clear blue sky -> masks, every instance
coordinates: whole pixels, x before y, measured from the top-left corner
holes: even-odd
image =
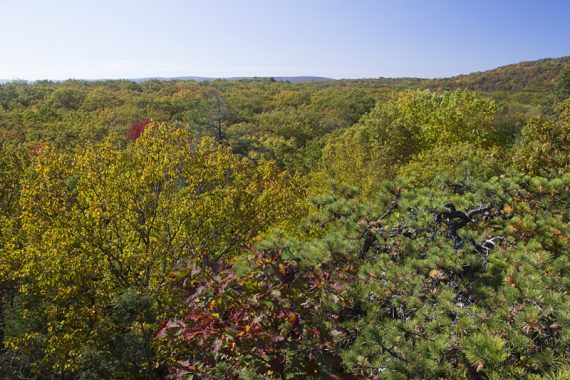
[[[319,75],[337,78],[414,76],[439,77],[488,69],[525,60],[570,55],[570,0],[224,0],[0,0],[0,79],[123,78],[190,75],[224,77],[237,76]]]

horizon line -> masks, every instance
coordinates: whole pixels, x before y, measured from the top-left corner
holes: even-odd
[[[83,78],[71,77],[64,79],[51,79],[47,78],[35,79],[11,78],[13,79],[0,78],[0,84],[22,81],[31,83],[42,81],[54,82],[77,81],[97,82],[98,81],[122,81],[120,80],[134,81],[161,80],[165,81],[188,80],[200,81],[231,80],[263,79],[278,78],[319,78],[312,81],[343,80],[391,79],[405,79],[424,80],[445,79],[485,72],[494,70],[505,67],[521,64],[549,60],[555,60],[559,59],[570,58],[570,55],[555,57],[546,57],[533,60],[525,60],[498,66],[489,69],[485,69],[463,73],[440,76],[427,77],[415,76],[373,76],[351,77],[334,77],[319,75],[308,75],[304,74],[296,75],[255,75],[249,76],[245,75],[219,76],[183,75],[175,75],[171,76],[159,75],[106,78]]]

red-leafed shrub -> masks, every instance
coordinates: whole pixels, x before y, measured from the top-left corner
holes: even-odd
[[[147,126],[151,124],[152,121],[147,119],[148,120],[143,120],[142,122],[133,124],[127,133],[127,138],[133,141],[135,141],[142,133],[146,128]]]
[[[285,374],[295,374],[299,376],[318,375],[328,377],[342,374],[341,360],[335,349],[335,335],[339,332],[331,329],[332,324],[338,317],[325,304],[338,302],[345,288],[348,274],[337,269],[324,271],[301,267],[297,262],[284,259],[279,251],[254,251],[247,274],[237,274],[232,265],[217,262],[211,265],[195,266],[189,275],[175,276],[182,280],[187,293],[186,301],[187,307],[184,317],[164,322],[155,337],[160,340],[171,340],[171,344],[161,346],[175,348],[170,357],[175,360],[173,375],[177,378],[193,375],[203,378],[237,378],[239,373],[244,371],[266,377],[284,378]]]

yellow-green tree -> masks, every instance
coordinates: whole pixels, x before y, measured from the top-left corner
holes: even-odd
[[[367,193],[384,179],[392,178],[399,167],[406,164],[416,154],[437,147],[444,147],[462,143],[472,143],[478,145],[484,145],[493,133],[496,108],[493,101],[473,92],[463,91],[436,93],[428,91],[409,91],[398,94],[388,103],[380,103],[356,125],[336,136],[332,136],[323,150],[320,177],[329,178],[357,186]]]
[[[486,149],[474,143],[458,143],[451,145],[440,145],[428,150],[423,151],[413,156],[407,164],[398,168],[398,176],[411,185],[420,187],[433,185],[434,183],[443,184],[451,184],[462,187],[471,184],[476,180],[484,180],[500,174],[502,167],[500,149]]]
[[[82,149],[69,155],[47,148],[37,155],[22,183],[20,205],[22,209],[20,238],[23,245],[11,253],[19,265],[12,277],[19,285],[18,309],[21,328],[9,338],[8,345],[22,361],[31,361],[30,375],[47,373],[63,377],[75,376],[79,373],[95,376],[131,377],[143,374],[157,376],[163,362],[157,355],[152,338],[158,321],[176,316],[184,304],[168,284],[177,281],[177,270],[205,266],[216,266],[219,258],[230,259],[241,245],[251,243],[271,226],[296,215],[299,196],[294,181],[285,174],[277,172],[270,163],[254,164],[231,154],[229,150],[208,139],[197,142],[187,130],[160,125],[151,126],[135,143],[121,149],[108,141]]]
[[[557,116],[555,118],[537,117],[531,119],[525,126],[522,131],[522,137],[519,143],[515,146],[513,154],[513,162],[515,167],[529,174],[535,175],[540,174],[562,174],[567,172],[570,165],[570,99],[556,105]]]
[[[25,150],[11,146],[0,144],[0,355],[2,357],[6,326],[6,311],[5,305],[10,302],[14,288],[14,284],[9,275],[13,270],[12,264],[8,254],[14,243],[10,238],[19,227],[18,219],[19,211],[18,203],[19,201],[19,179],[24,169],[26,161]],[[4,375],[0,369],[0,376]]]

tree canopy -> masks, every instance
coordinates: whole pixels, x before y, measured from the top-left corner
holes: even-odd
[[[380,79],[290,83],[261,78],[237,81],[117,81],[13,82],[0,85],[0,377],[12,379],[266,379],[428,379],[569,379],[570,205],[570,101],[563,96],[566,74],[554,85],[566,61],[547,60],[464,77],[429,81]]]

